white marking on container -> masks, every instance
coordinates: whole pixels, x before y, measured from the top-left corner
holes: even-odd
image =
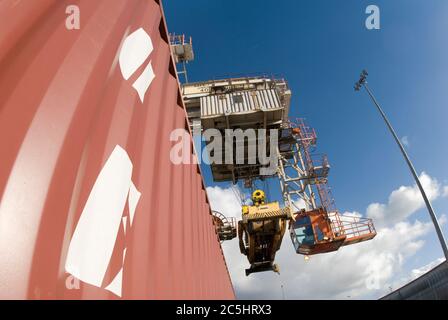
[[[69,247],[66,262],[66,271],[82,281],[99,287],[101,286],[113,252],[128,194],[130,189],[133,165],[126,151],[117,145],[99,174],[80,217]]]

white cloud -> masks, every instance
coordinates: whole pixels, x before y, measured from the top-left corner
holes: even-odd
[[[410,145],[409,139],[408,136],[403,136],[401,139],[402,144],[407,147],[411,146]]]
[[[422,267],[418,268],[412,270],[410,280],[413,280],[419,277],[428,272],[446,260],[443,258],[439,258]]]
[[[293,206],[298,210],[307,208],[306,207],[306,203],[303,199],[299,198],[298,200],[294,201],[294,202]]]
[[[418,188],[415,184],[412,186],[402,186],[392,192],[389,197],[387,204],[379,203],[373,203],[368,206],[366,211],[366,215],[374,220],[377,226],[381,227],[387,225],[391,225],[395,223],[406,219],[420,209],[424,207],[424,201]],[[424,172],[419,177],[425,191],[430,200],[433,200],[440,196],[441,192],[441,186],[436,179],[432,178]]]
[[[382,228],[374,240],[342,248],[337,252],[313,256],[306,262],[303,256],[295,254],[288,234],[285,234],[281,248],[277,255],[276,263],[280,264],[280,275],[270,272],[253,274],[246,278],[243,270],[249,266],[246,257],[239,253],[237,239],[223,244],[224,250],[232,279],[238,298],[243,299],[282,299],[281,285],[284,285],[286,299],[319,299],[376,298],[386,294],[395,274],[399,273],[404,262],[419,251],[425,242],[421,239],[430,229],[430,223],[425,224],[417,221],[413,224],[407,223],[400,223],[392,228]]]
[[[361,218],[362,216],[362,214],[356,211],[350,212],[347,211],[342,214],[345,216],[349,216]]]
[[[241,215],[241,205],[237,197],[237,196],[231,188],[222,188],[218,186],[212,187],[207,187],[207,193],[211,203],[212,209],[218,211],[227,217],[234,217],[239,218]]]
[[[281,247],[276,257],[276,263],[280,265],[280,275],[270,272],[252,274],[246,278],[244,269],[250,267],[246,257],[240,254],[237,239],[225,242],[223,248],[237,296],[241,299],[282,299],[282,284],[287,299],[345,299],[349,298],[370,299],[377,298],[388,293],[391,288],[396,288],[411,280],[411,276],[399,278],[403,265],[423,247],[425,235],[433,228],[431,222],[423,223],[417,220],[413,222],[404,221],[424,205],[417,186],[401,186],[390,194],[388,204],[376,203],[369,205],[366,211],[367,215],[373,218],[379,232],[373,240],[341,248],[336,252],[312,256],[305,262],[304,257],[295,253],[288,232],[286,232]],[[212,208],[226,215],[239,218],[241,208],[232,190],[218,187],[211,187],[207,189]],[[422,172],[420,179],[431,200],[437,198],[441,193],[442,189],[438,181]],[[344,214],[360,217],[360,212],[344,212]],[[304,207],[304,203],[296,202],[297,207]],[[441,216],[441,222],[446,221],[446,216]],[[415,269],[414,275],[418,275],[420,269]],[[423,266],[420,270],[426,270]]]
[[[439,218],[438,216],[438,221],[441,226],[444,226],[446,223],[448,219],[446,215],[447,214],[442,214]]]
[[[439,258],[419,268],[412,269],[410,273],[402,277],[397,278],[389,287],[389,291],[391,292],[400,288],[404,285],[421,276],[428,272],[446,260],[443,258]]]
[[[443,191],[443,197],[448,197],[448,186],[444,186]]]

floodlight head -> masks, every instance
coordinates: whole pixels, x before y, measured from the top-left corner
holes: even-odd
[[[366,84],[367,82],[366,80],[368,73],[365,69],[363,69],[360,75],[360,79],[356,83],[354,87],[355,91],[359,91],[361,89],[362,85]]]

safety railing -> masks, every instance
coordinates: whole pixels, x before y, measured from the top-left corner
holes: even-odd
[[[280,74],[261,72],[252,72],[240,73],[234,72],[236,73],[229,73],[216,75],[211,78],[215,81],[231,80],[252,79],[262,79],[272,81],[281,81],[286,82],[284,77]]]
[[[337,212],[335,201],[330,188],[329,187],[326,183],[317,183],[316,186],[322,207],[326,209],[327,212]]]
[[[345,235],[347,243],[356,241],[360,241],[369,239],[376,235],[376,231],[371,219],[357,216],[342,215],[337,212],[333,212],[328,215],[331,222],[331,226],[334,234],[337,235]]]
[[[192,37],[187,37],[184,35],[169,34],[169,39],[170,45],[192,45]]]
[[[306,155],[306,170],[311,180],[312,179],[318,179],[326,178],[328,175],[330,167],[328,160],[328,157],[324,154],[310,154]]]
[[[294,129],[294,133],[297,138],[297,140],[302,146],[307,147],[311,146],[316,144],[317,136],[315,131],[314,128],[309,127],[305,122],[306,121],[302,118],[297,118],[296,120],[292,121],[290,120],[288,124],[289,127]]]

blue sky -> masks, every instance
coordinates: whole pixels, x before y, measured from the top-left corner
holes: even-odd
[[[369,84],[385,110],[400,137],[407,136],[409,143],[407,149],[418,172],[424,171],[443,186],[448,185],[447,156],[448,144],[446,122],[448,118],[448,40],[448,2],[444,0],[421,1],[417,0],[371,1],[350,0],[332,1],[323,0],[297,1],[176,0],[164,1],[164,5],[169,31],[192,35],[196,59],[189,67],[190,82],[224,77],[229,75],[259,72],[282,75],[286,78],[293,93],[290,116],[305,117],[318,133],[318,151],[328,154],[331,165],[330,183],[339,211],[357,211],[364,214],[368,205],[375,202],[386,203],[391,192],[402,186],[413,186],[413,180],[394,142],[366,94],[354,92],[353,85],[363,67],[369,71]],[[424,237],[424,247],[406,261],[400,270],[404,274],[443,256],[431,229]],[[364,25],[366,17],[365,10],[369,4],[376,4],[381,9],[381,30],[367,30]],[[448,197],[439,196],[432,204],[439,215],[448,213]],[[420,208],[408,221],[429,221],[426,211]],[[214,185],[208,170],[204,167],[206,183],[210,186]],[[275,181],[270,188],[274,196],[278,185]],[[448,228],[444,224],[444,232],[448,235]]]

